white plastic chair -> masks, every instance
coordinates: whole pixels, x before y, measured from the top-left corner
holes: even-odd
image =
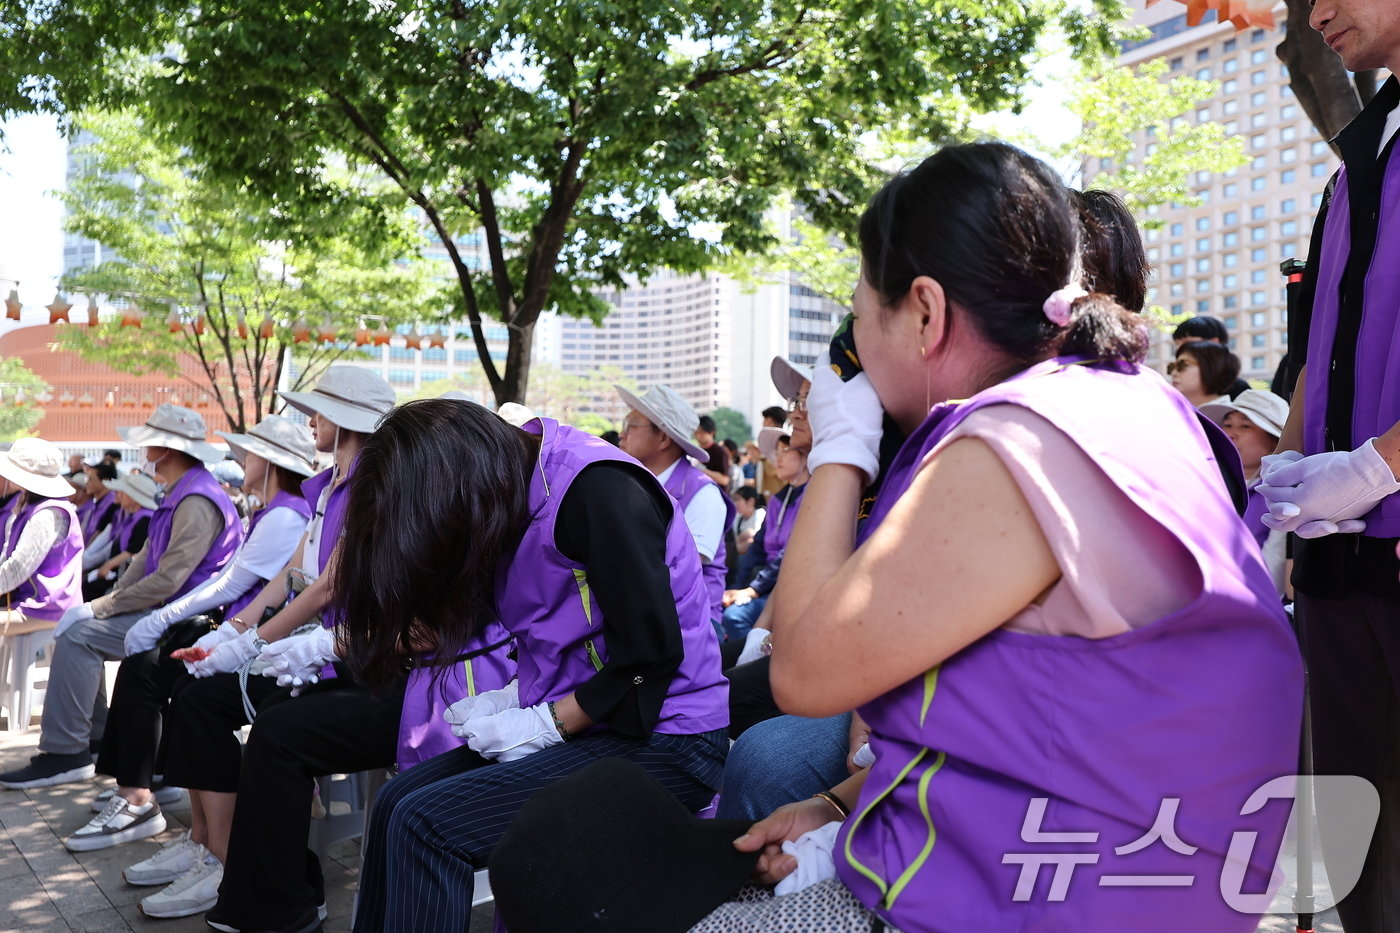
[[[9,634],[0,640],[0,684],[4,685],[0,693],[0,703],[7,713],[7,731],[12,733],[28,731],[35,708],[42,706],[47,680],[47,667],[41,668],[37,663],[40,653],[50,650],[54,640],[52,627],[43,630],[21,634]]]

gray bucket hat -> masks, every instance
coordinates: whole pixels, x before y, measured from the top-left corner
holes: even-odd
[[[56,497],[67,497],[73,494],[74,488],[63,474],[65,464],[63,452],[54,444],[41,438],[27,437],[16,440],[8,451],[0,452],[0,475],[21,488],[41,496]]]
[[[216,463],[224,458],[224,453],[205,441],[207,430],[203,417],[191,409],[166,403],[156,408],[143,425],[117,428],[118,433],[125,442],[135,447],[163,447],[184,452],[206,463]]]
[[[310,430],[279,415],[269,415],[245,434],[220,431],[216,433],[225,438],[241,463],[243,454],[252,453],[274,464],[306,477],[312,476],[316,472],[313,462],[316,453]]]
[[[372,433],[383,416],[393,407],[397,400],[395,392],[385,380],[373,371],[356,366],[339,365],[329,367],[312,390],[308,392],[278,392],[288,404],[306,414],[324,417],[338,427],[365,434]]]
[[[661,385],[654,386],[641,397],[616,384],[615,389],[626,404],[644,415],[659,429],[679,445],[687,455],[703,462],[711,455],[694,441],[693,434],[699,424],[699,417],[694,408],[669,386]]]
[[[145,508],[154,510],[157,506],[157,495],[160,487],[152,477],[144,473],[131,473],[120,475],[114,480],[103,480],[103,485],[109,490],[123,492]]]

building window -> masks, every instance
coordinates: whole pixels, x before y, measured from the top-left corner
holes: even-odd
[[[1238,110],[1238,103],[1237,99],[1232,98],[1225,100],[1222,104],[1222,114],[1227,115],[1235,114]]]
[[[1261,242],[1267,240],[1267,228],[1260,226],[1250,228],[1250,240],[1253,242]]]
[[[1195,222],[1195,229],[1198,231],[1205,231],[1209,229],[1210,225],[1210,217],[1198,217]]]
[[[1235,268],[1238,264],[1238,254],[1234,252],[1231,252],[1222,254],[1222,268]]]
[[[1196,259],[1195,264],[1195,268],[1197,272],[1209,272],[1211,268],[1211,262],[1209,257],[1201,257]]]
[[[1263,171],[1267,166],[1267,160],[1265,156],[1261,155],[1252,158],[1250,166],[1252,171]]]
[[[1257,134],[1253,134],[1250,138],[1250,147],[1254,149],[1264,148],[1267,143],[1267,133],[1259,133]]]
[[[1296,170],[1291,169],[1287,169],[1280,172],[1280,182],[1285,185],[1294,183],[1296,180]]]
[[[1208,66],[1204,68],[1201,68],[1196,71],[1195,76],[1198,80],[1207,81],[1211,79],[1211,70]]]
[[[1222,246],[1229,247],[1237,246],[1239,240],[1237,231],[1233,231],[1223,234],[1221,240]]]
[[[1169,265],[1169,275],[1173,277],[1178,277],[1184,275],[1184,263],[1178,262],[1174,262]]]
[[[1252,191],[1261,191],[1265,189],[1266,185],[1266,180],[1262,177],[1256,177],[1251,180],[1251,184],[1250,186]]]
[[[1263,106],[1266,102],[1266,92],[1262,91],[1256,91],[1251,94],[1250,103],[1252,107],[1258,107]]]
[[[1231,294],[1223,297],[1222,307],[1226,309],[1232,309],[1237,307],[1238,299],[1236,295]]]
[[[1249,298],[1251,306],[1263,306],[1266,302],[1266,292],[1262,290],[1255,290],[1250,292]]]
[[[1211,283],[1209,279],[1198,279],[1196,282],[1195,292],[1199,294],[1208,293],[1212,291]]]
[[[1209,312],[1210,308],[1210,303],[1208,299],[1197,300],[1195,304],[1195,309],[1198,314],[1203,314]]]
[[[1267,260],[1267,253],[1266,249],[1261,247],[1251,249],[1251,262],[1263,262]]]
[[[1251,64],[1262,64],[1266,59],[1266,50],[1262,49],[1256,49],[1251,52],[1250,59]]]
[[[1169,231],[1171,236],[1179,236],[1183,234],[1184,230],[1184,225],[1180,222],[1175,222],[1170,225]]]
[[[1222,197],[1226,199],[1232,199],[1238,196],[1238,184],[1233,182],[1225,184],[1222,189]]]
[[[1238,80],[1233,78],[1223,81],[1221,88],[1221,93],[1227,95],[1237,92],[1238,88]]]
[[[1255,312],[1250,315],[1251,326],[1256,327],[1261,327],[1267,325],[1267,312]]]
[[[1184,256],[1184,245],[1178,241],[1169,245],[1169,255],[1173,257]]]
[[[1251,347],[1256,348],[1264,348],[1267,344],[1266,337],[1264,334],[1256,333],[1251,336]]]
[[[1262,205],[1255,205],[1251,207],[1250,216],[1251,220],[1257,220],[1265,218],[1265,207]]]
[[[1279,134],[1280,141],[1286,142],[1294,140],[1297,134],[1297,130],[1296,126],[1289,125],[1280,127]]]
[[[1315,163],[1310,166],[1310,175],[1313,177],[1321,177],[1328,174],[1328,169],[1326,163]],[[1319,206],[1315,204],[1314,206]]]
[[[1233,273],[1222,276],[1222,286],[1227,289],[1232,289],[1238,287],[1238,276]]]
[[[1222,220],[1223,225],[1229,226],[1239,223],[1238,211],[1232,210],[1224,213]]]
[[[1210,249],[1210,237],[1199,237],[1195,243],[1195,249],[1199,252],[1204,252]]]
[[[1169,289],[1170,295],[1174,297],[1178,297],[1184,294],[1184,285],[1180,282],[1171,282]]]
[[[1172,71],[1180,71],[1183,67],[1184,62],[1181,56],[1170,58],[1169,65],[1169,69]]]
[[[1230,74],[1234,73],[1238,71],[1238,60],[1234,59],[1229,59],[1224,62],[1222,68],[1223,73]]]
[[[1296,148],[1291,147],[1286,149],[1280,150],[1279,159],[1281,163],[1286,164],[1292,163],[1297,161],[1298,154]]]
[[[1250,115],[1250,128],[1256,128],[1263,127],[1266,123],[1266,114],[1263,112],[1257,112]]]
[[[1210,50],[1207,48],[1202,48],[1197,50],[1196,55],[1196,61],[1199,62],[1207,61],[1210,56]]]
[[[1310,144],[1310,154],[1314,156],[1326,155],[1330,152],[1330,148],[1325,140],[1316,140]]]
[[[1251,270],[1250,277],[1251,284],[1261,284],[1265,282],[1266,278],[1266,272],[1262,269]]]
[[[1265,365],[1265,358],[1262,356],[1251,356],[1251,368],[1256,371],[1264,369]]]
[[[1280,235],[1285,236],[1296,236],[1298,231],[1298,224],[1296,220],[1289,219],[1280,222]]]
[[[1229,53],[1235,51],[1237,47],[1237,41],[1235,38],[1231,38],[1224,41],[1222,45],[1222,53]]]
[[[1250,83],[1255,86],[1264,84],[1267,80],[1267,74],[1265,70],[1261,69],[1251,73],[1250,78]]]
[[[1286,242],[1280,245],[1279,255],[1280,259],[1287,259],[1292,258],[1296,255],[1297,249],[1297,242]]]
[[[1280,201],[1280,212],[1284,214],[1290,214],[1296,212],[1296,199],[1290,198]]]

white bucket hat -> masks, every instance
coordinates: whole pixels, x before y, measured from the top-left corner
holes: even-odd
[[[813,369],[800,366],[781,356],[775,356],[770,364],[770,376],[775,387],[785,400],[791,401],[798,396],[802,383],[811,381],[813,377]]]
[[[324,417],[339,428],[366,434],[372,433],[381,419],[396,403],[396,393],[382,377],[370,370],[356,366],[341,365],[329,367],[321,377],[314,389],[308,392],[278,392],[288,404],[306,414]]]
[[[29,437],[16,440],[7,452],[0,452],[0,476],[28,491],[47,497],[67,497],[73,494],[73,487],[63,474],[65,459],[61,450],[51,442],[38,438]]]
[[[520,427],[537,416],[530,408],[518,403],[508,402],[501,405],[496,412],[502,419],[513,426]]]
[[[157,507],[157,495],[159,488],[155,480],[145,473],[130,473],[120,475],[114,480],[104,480],[103,485],[110,490],[123,492],[144,508],[153,509]]]
[[[776,447],[779,439],[789,435],[787,431],[781,428],[771,427],[764,427],[759,432],[757,441],[762,457],[772,463],[776,462]]]
[[[156,408],[143,425],[131,427],[118,427],[117,431],[125,442],[135,447],[163,447],[184,452],[206,463],[216,463],[224,458],[224,453],[206,442],[207,429],[203,418],[196,412],[188,408],[166,403]]]
[[[693,440],[693,434],[699,424],[699,417],[694,408],[669,386],[659,385],[653,387],[640,397],[616,384],[615,389],[626,404],[641,413],[659,429],[677,443],[687,455],[703,462],[708,460],[710,454]]]
[[[1201,412],[1222,427],[1226,416],[1231,412],[1240,412],[1250,419],[1255,425],[1276,438],[1280,437],[1289,412],[1289,405],[1283,398],[1269,391],[1251,389],[1243,392],[1235,399],[1205,404],[1201,408]]]
[[[245,453],[252,453],[275,465],[280,466],[305,477],[312,476],[316,471],[313,463],[315,451],[312,435],[308,428],[294,423],[285,417],[273,414],[265,418],[245,434],[220,431],[216,433],[226,439],[241,464]]]

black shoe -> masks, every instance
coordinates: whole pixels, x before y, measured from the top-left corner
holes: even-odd
[[[31,758],[30,764],[22,768],[0,775],[0,786],[11,789],[24,789],[58,785],[86,780],[94,776],[95,768],[91,754],[83,752],[63,755],[43,752]]]
[[[326,905],[322,903],[310,917],[290,926],[277,931],[265,931],[265,933],[317,933],[322,930],[322,925],[327,915]],[[220,913],[217,905],[212,909],[206,912],[204,918],[207,925],[221,933],[243,933],[240,927],[236,926]]]

